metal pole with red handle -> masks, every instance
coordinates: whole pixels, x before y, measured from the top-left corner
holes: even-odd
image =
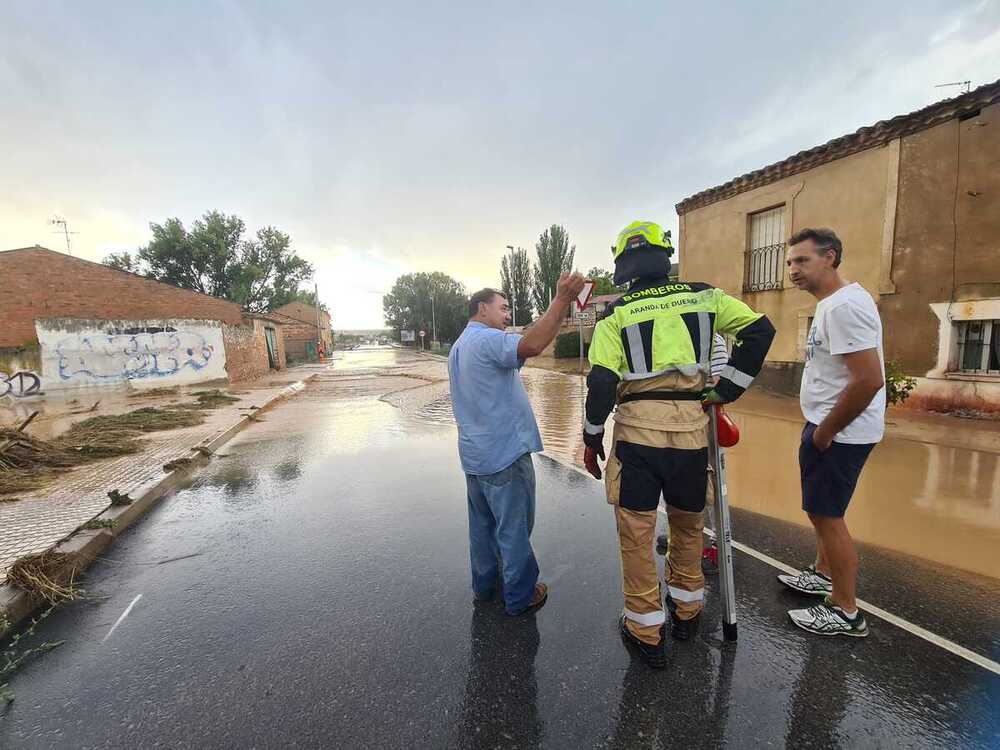
[[[716,542],[718,553],[719,576],[723,607],[723,630],[724,638],[729,641],[737,641],[737,621],[733,566],[731,526],[727,491],[725,455],[720,444],[719,426],[720,406],[714,403],[710,408],[709,431],[709,458],[713,471],[713,478],[715,490]],[[728,436],[727,444],[734,444],[732,436]]]

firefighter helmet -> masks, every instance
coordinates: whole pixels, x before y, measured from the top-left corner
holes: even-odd
[[[668,257],[672,254],[674,249],[671,240],[671,230],[664,231],[660,225],[652,222],[634,221],[619,233],[616,243],[612,248],[613,257],[617,261],[622,254],[628,251],[651,246],[667,250]]]

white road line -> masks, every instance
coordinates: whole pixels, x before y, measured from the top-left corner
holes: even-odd
[[[987,670],[1000,675],[1000,664],[982,655],[938,635],[861,599],[856,599],[859,608],[908,632]],[[733,548],[759,560],[787,574],[796,575],[799,571],[777,559],[734,540],[732,544]],[[565,463],[554,457],[544,454],[557,462],[592,479],[590,474],[577,466]],[[706,527],[705,534],[714,539],[714,533]],[[664,508],[660,505],[657,512],[666,515]]]
[[[108,640],[121,623],[128,615],[136,603],[142,598],[142,594],[138,594],[132,601],[113,625],[102,641],[102,643]]]
[[[891,613],[862,599],[856,599],[859,608],[908,632],[996,674],[1000,675],[1000,664],[962,646]],[[734,548],[786,573],[794,575],[800,572],[776,559],[734,540],[732,544]]]

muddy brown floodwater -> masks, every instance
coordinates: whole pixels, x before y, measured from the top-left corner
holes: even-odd
[[[891,411],[885,440],[875,449],[864,470],[848,514],[851,531],[858,540],[996,578],[1000,577],[1000,423]],[[796,399],[752,391],[728,409],[742,431],[739,445],[727,451],[731,505],[807,527],[808,521],[801,510],[797,458],[803,420]],[[584,392],[581,376],[531,367],[522,369],[522,379],[532,402],[548,455],[582,467],[583,448],[580,430]],[[418,359],[399,350],[383,350],[343,363],[342,368],[357,368],[358,376],[377,373],[408,377],[413,385],[384,399],[425,420],[451,422],[446,366],[442,360]]]
[[[852,533],[859,540],[993,577],[1000,577],[1000,423],[891,412],[886,437],[869,458],[847,515]],[[742,431],[739,445],[727,451],[730,499],[733,506],[801,525],[809,525],[801,509],[797,455],[803,421],[796,399],[752,392],[728,409]],[[582,466],[581,417],[581,380],[576,376],[525,367],[522,378],[533,402],[547,452]]]

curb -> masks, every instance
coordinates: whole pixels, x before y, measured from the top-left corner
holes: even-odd
[[[448,362],[448,357],[444,355],[440,355],[431,352],[421,351],[414,352],[419,356],[421,356]]]
[[[92,530],[80,528],[48,549],[52,551],[71,554],[78,564],[75,571],[81,572],[122,533],[199,469],[208,464],[213,453],[254,421],[252,417],[262,413],[304,389],[306,384],[318,376],[319,372],[314,372],[280,391],[258,408],[240,418],[235,423],[191,447],[191,452],[198,452],[190,463],[165,474],[162,478],[147,483],[138,489],[132,503],[122,506],[110,506],[94,518],[116,521],[114,528]],[[0,619],[6,618],[9,629],[33,612],[45,601],[7,582],[0,585]],[[7,631],[0,629],[0,637]],[[63,572],[68,574],[69,567]]]

